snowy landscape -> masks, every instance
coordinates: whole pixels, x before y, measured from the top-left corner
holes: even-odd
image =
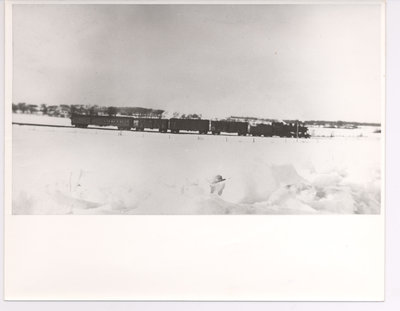
[[[142,214],[147,215],[298,214],[381,214],[383,137],[380,126],[383,119],[384,80],[381,6],[259,5],[155,5],[75,5],[57,6],[44,4],[35,6],[15,6],[12,19],[12,99],[7,105],[12,113],[12,214]],[[169,119],[168,133],[160,133],[161,126],[140,126],[140,118]],[[246,130],[213,129],[213,121],[244,123]],[[205,129],[172,125],[178,119],[204,125]],[[105,122],[103,117],[122,117],[107,123],[90,120],[98,117]],[[198,131],[217,134],[200,135]],[[249,136],[258,133],[269,137]],[[70,116],[77,127],[72,127]]]
[[[376,128],[368,127],[356,129],[333,129],[311,128],[312,139],[245,137],[230,135],[166,134],[155,132],[144,132],[13,125],[13,189],[12,193],[13,214],[217,214],[379,214],[381,207],[381,134],[376,133]],[[13,122],[37,124],[70,125],[70,119],[31,115],[13,114]],[[215,175],[221,175],[225,180],[222,194],[210,193],[210,184]]]

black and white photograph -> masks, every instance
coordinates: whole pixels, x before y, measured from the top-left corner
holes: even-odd
[[[380,214],[382,191],[382,132],[383,90],[382,15],[380,3],[366,5],[354,4],[299,5],[259,4],[56,4],[15,4],[12,13],[13,70],[12,105],[12,214],[17,215],[111,214],[178,215],[274,214]]]
[[[389,121],[395,115],[386,113],[386,4],[384,0],[343,1],[149,1],[52,1],[7,0],[5,4],[5,58],[4,275],[4,296],[6,300],[198,301],[383,301],[385,297],[385,229],[385,215],[392,219],[387,203],[386,139],[390,140]]]

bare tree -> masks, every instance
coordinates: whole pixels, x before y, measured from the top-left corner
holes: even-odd
[[[43,103],[42,105],[41,103],[40,110],[44,116],[45,115],[47,114],[47,108],[46,104]]]
[[[23,113],[25,113],[26,112],[28,108],[26,104],[27,103],[18,103],[18,109]]]
[[[108,106],[107,113],[110,117],[111,116],[116,116],[116,115],[118,111],[119,110],[115,107],[110,106],[109,108]]]

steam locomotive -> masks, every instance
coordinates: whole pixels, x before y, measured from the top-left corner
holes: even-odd
[[[275,136],[284,137],[290,137],[309,138],[308,128],[303,123],[297,122],[293,123],[273,122],[270,124],[261,124],[251,125],[247,122],[226,120],[218,120],[218,121],[202,119],[183,119],[173,118],[169,119],[143,118],[136,118],[121,116],[94,116],[73,114],[71,117],[71,124],[76,127],[81,128],[86,128],[90,125],[99,126],[114,126],[121,130],[129,130],[133,129],[137,131],[143,131],[146,129],[157,129],[163,133],[167,133],[168,129],[172,133],[177,133],[184,131],[198,132],[200,134],[207,134],[210,132],[214,135],[218,135],[222,133],[236,133],[240,136],[247,136],[245,135],[271,137]]]

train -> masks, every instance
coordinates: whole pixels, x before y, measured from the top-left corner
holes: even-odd
[[[258,124],[254,126],[250,126],[249,131],[250,136],[255,136],[274,137],[272,136],[287,137],[311,138],[311,136],[308,132],[308,128],[303,124],[299,122],[293,123],[275,122],[270,123],[272,124]]]
[[[311,138],[307,127],[301,122],[288,123],[282,122],[273,122],[269,124],[264,123],[251,125],[247,122],[242,121],[224,120],[190,119],[183,119],[173,118],[169,119],[157,118],[142,118],[122,116],[96,116],[73,114],[71,117],[71,124],[78,128],[86,128],[90,125],[99,126],[112,126],[116,127],[120,130],[129,130],[133,129],[137,131],[143,131],[146,129],[155,129],[163,133],[171,132],[176,134],[182,131],[197,132],[200,134],[207,134],[210,132],[214,135],[219,135],[222,133],[236,133],[240,136],[256,136],[271,137],[275,136],[282,137],[288,137]]]

